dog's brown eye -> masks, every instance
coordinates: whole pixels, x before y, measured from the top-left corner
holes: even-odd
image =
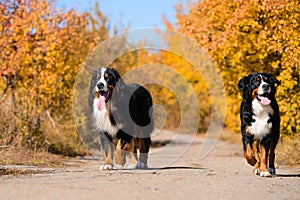
[[[266,77],[264,77],[264,80],[267,81],[269,79]]]

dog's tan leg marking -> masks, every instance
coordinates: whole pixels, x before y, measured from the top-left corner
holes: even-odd
[[[271,175],[268,170],[267,167],[267,165],[268,153],[263,145],[260,145],[261,159],[260,172],[260,176],[265,177],[270,177]]]
[[[109,165],[113,165],[113,150],[114,152],[113,148],[114,148],[112,143],[110,143],[109,147],[109,151],[106,159],[104,163],[105,164]]]
[[[251,145],[249,144],[247,144],[247,147],[245,153],[244,151],[244,156],[249,164],[252,166],[256,164],[257,161],[256,160],[254,156],[253,155],[252,148],[251,150]]]
[[[260,167],[260,163],[259,150],[258,151],[259,147],[259,142],[255,140],[252,145],[254,157],[256,161],[255,166],[253,166],[257,169],[261,168]]]
[[[260,145],[261,155],[261,165],[260,167],[261,171],[268,171],[267,168],[267,153],[265,147],[262,145]]]
[[[116,147],[115,158],[115,163],[120,166],[123,166],[126,162],[126,156],[124,150],[121,149],[121,139],[119,139]]]
[[[137,164],[137,151],[135,143],[135,139],[133,137],[130,142],[126,144],[124,149],[125,149],[129,152],[130,158],[130,163],[129,168],[134,169],[136,168]]]
[[[255,140],[252,145],[253,151],[254,156],[256,161],[257,161],[255,164],[254,168],[254,172],[255,174],[259,174],[260,170],[260,163],[259,148],[259,142],[256,140]]]

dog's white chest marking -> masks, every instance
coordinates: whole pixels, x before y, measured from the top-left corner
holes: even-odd
[[[254,101],[253,99],[252,105],[253,111],[255,115],[253,115],[253,120],[254,118],[255,122],[252,122],[250,126],[248,128],[251,134],[253,134],[255,140],[259,140],[262,136],[268,133],[270,133],[270,131],[272,127],[272,123],[270,122],[268,123],[270,116],[274,114],[274,111],[270,105],[265,106],[265,105],[260,104],[256,98]]]
[[[94,109],[93,116],[95,120],[95,125],[98,131],[104,131],[111,135],[112,137],[116,136],[116,132],[117,133],[119,129],[118,126],[115,125],[115,126],[111,123],[108,111],[105,106],[100,112],[98,109],[96,105],[97,101],[95,98],[94,103]]]

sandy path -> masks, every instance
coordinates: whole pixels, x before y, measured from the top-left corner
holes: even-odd
[[[80,162],[85,162],[85,164],[79,167],[74,166],[63,169],[44,169],[43,173],[29,175],[13,176],[0,176],[0,199],[83,199],[166,199],[283,199],[300,199],[300,169],[282,168],[280,165],[277,171],[278,176],[271,178],[263,178],[252,174],[251,168],[242,157],[242,149],[241,145],[233,145],[225,142],[219,141],[212,152],[204,159],[199,158],[199,150],[204,139],[196,138],[191,146],[187,145],[192,138],[186,135],[176,138],[174,144],[169,144],[161,148],[153,148],[150,155],[149,164],[150,169],[146,170],[125,170],[99,171],[99,161],[93,160],[80,160]],[[185,153],[178,159],[178,152]],[[172,164],[166,165],[170,161],[174,161]],[[169,133],[168,137],[174,137]],[[185,151],[187,146],[190,147]]]

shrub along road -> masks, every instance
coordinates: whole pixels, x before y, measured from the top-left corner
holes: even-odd
[[[189,141],[191,141],[191,136],[187,135],[182,135],[176,138],[170,133],[165,133],[163,138],[159,135],[154,137],[154,143],[161,141],[173,140],[173,142],[162,147],[152,148],[149,160],[149,170],[129,170],[123,169],[108,171],[99,171],[99,161],[91,159],[76,159],[70,163],[70,167],[54,169],[48,168],[47,169],[39,168],[36,173],[14,176],[0,176],[0,199],[105,199],[200,199],[294,199],[300,199],[300,169],[278,166],[277,172],[277,176],[270,178],[264,178],[257,176],[252,173],[252,169],[246,162],[242,156],[242,149],[241,145],[234,145],[220,140],[206,159],[199,159],[199,151],[204,140],[203,138],[195,138],[193,144],[189,145]],[[35,167],[26,167],[30,170],[35,171]],[[84,163],[79,166],[78,163]]]

